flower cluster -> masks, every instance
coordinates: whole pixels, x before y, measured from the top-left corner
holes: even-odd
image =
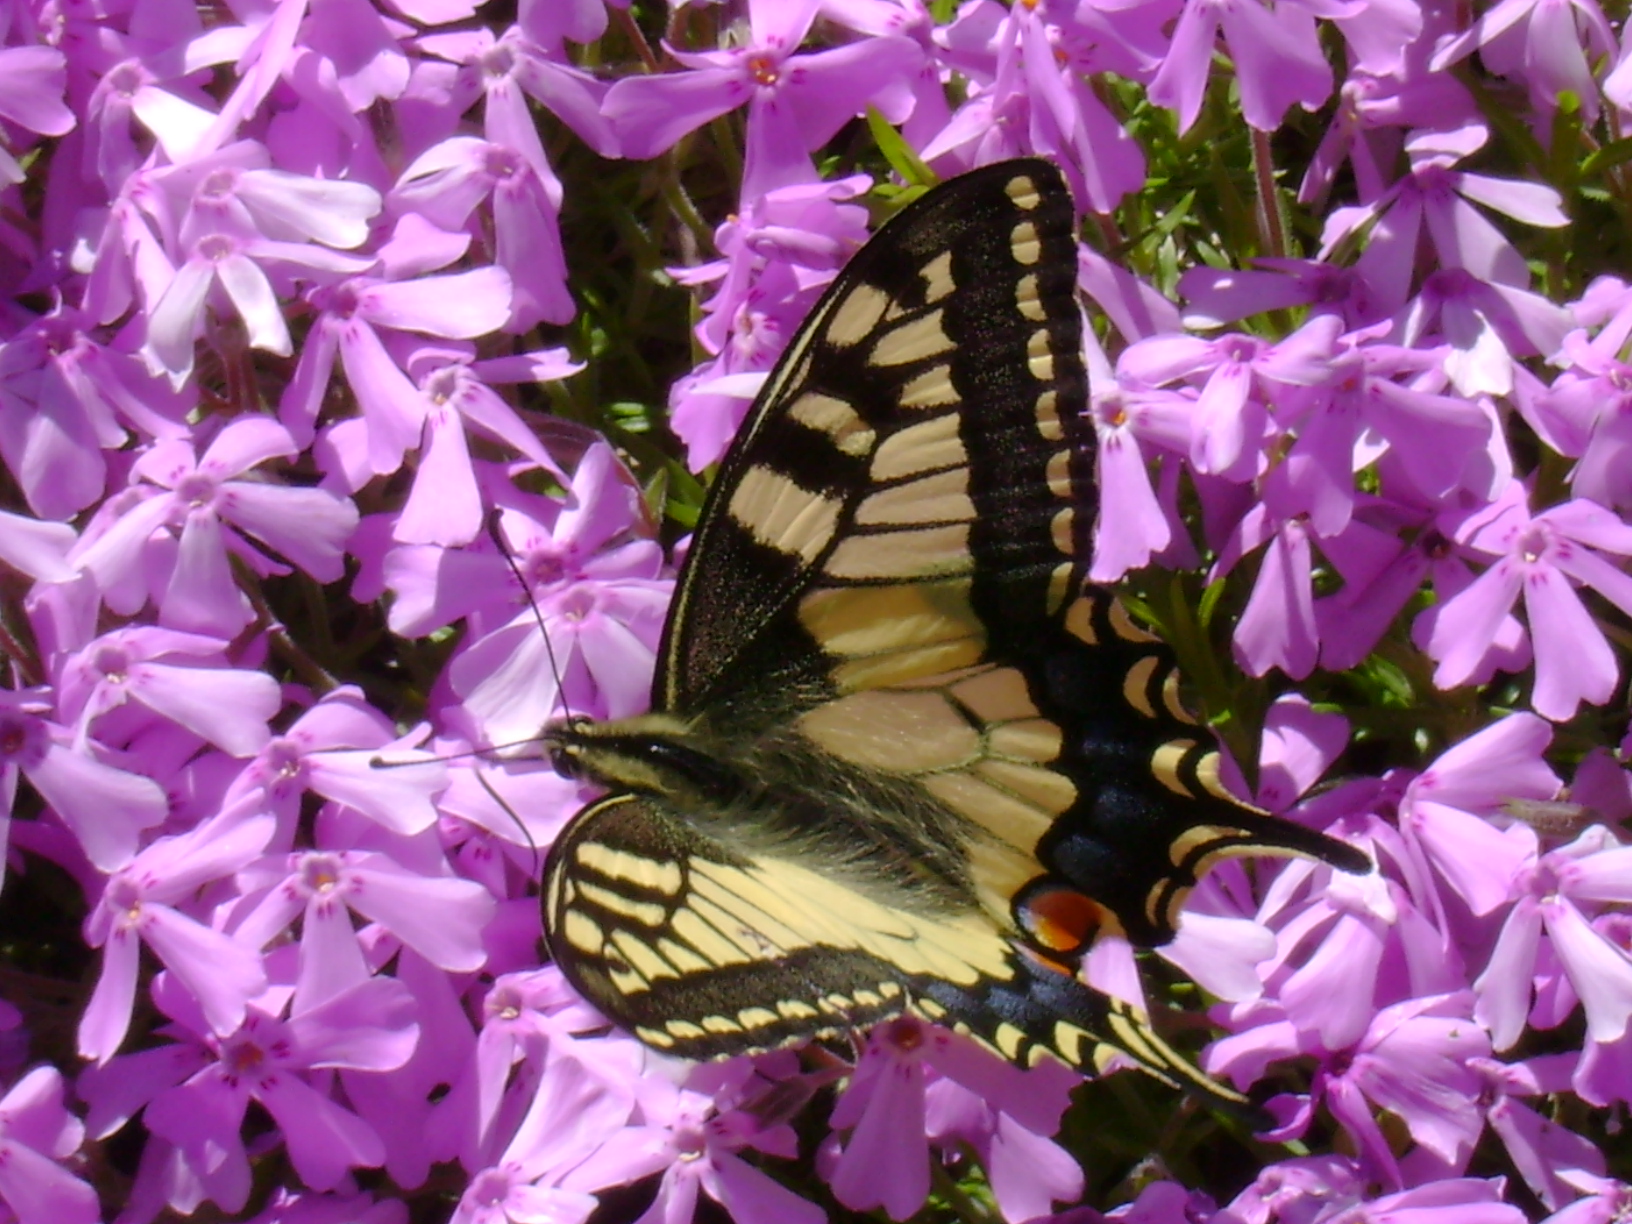
[[[243,1220],[585,1221],[607,1200],[633,1219],[685,1224],[708,1197],[740,1224],[818,1223],[827,1201],[896,1218],[993,1210],[1008,1220],[1270,1223],[1605,1221],[1632,1213],[1632,1162],[1612,1120],[1632,1103],[1632,805],[1623,672],[1632,579],[1632,316],[1623,125],[1632,118],[1632,35],[1589,1],[1499,0],[1480,14],[1408,0],[966,0],[742,0],[735,4],[533,0],[501,19],[468,0],[300,0],[206,8],[144,0],[0,0],[0,489],[0,763],[6,965],[0,985],[0,1214],[24,1224],[137,1223],[200,1211]],[[675,1066],[605,1024],[539,956],[542,855],[589,794],[514,744],[562,712],[618,718],[644,709],[673,579],[658,522],[694,523],[701,485],[802,318],[901,187],[1022,153],[1060,165],[1086,220],[1077,281],[1094,308],[1088,355],[1102,505],[1093,566],[1171,641],[1238,759],[1259,761],[1245,796],[1366,848],[1377,871],[1353,878],[1307,862],[1216,869],[1150,979],[1196,981],[1214,1000],[1206,1068],[1266,1101],[1273,1123],[1253,1141],[1193,1110],[1163,1128],[1128,1075],[1090,1086],[1054,1064],[1021,1073],[961,1037],[902,1016],[834,1050]],[[1142,999],[1129,949],[1106,941],[1086,966],[1095,985]]]

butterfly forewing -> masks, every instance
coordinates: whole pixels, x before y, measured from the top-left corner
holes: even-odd
[[[1054,169],[1037,161],[984,168],[924,197],[889,222],[843,271],[780,362],[727,459],[697,534],[666,637],[655,696],[664,709],[693,710],[732,701],[756,710],[767,691],[780,718],[791,700],[811,706],[833,692],[948,671],[982,657],[1000,604],[1009,618],[997,632],[1020,636],[1046,616],[1047,585],[1062,599],[1074,550],[1072,496],[1092,483],[1067,471],[1074,456],[1088,456],[1071,199]]]

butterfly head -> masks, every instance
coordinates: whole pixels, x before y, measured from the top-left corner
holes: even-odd
[[[602,785],[609,789],[713,803],[733,803],[741,794],[745,785],[737,770],[715,756],[711,745],[698,736],[687,721],[667,714],[658,713],[603,722],[575,714],[545,729],[540,738],[542,751],[557,773],[572,780]]]
[[[587,762],[584,747],[591,736],[590,729],[596,725],[594,720],[587,715],[573,714],[558,722],[545,727],[540,736],[540,747],[542,754],[554,770],[563,777],[573,781],[589,781],[595,778]]]

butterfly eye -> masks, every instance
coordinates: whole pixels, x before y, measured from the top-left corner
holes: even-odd
[[[573,748],[558,741],[551,741],[545,747],[546,756],[554,772],[571,781],[583,781],[587,774],[579,756]]]

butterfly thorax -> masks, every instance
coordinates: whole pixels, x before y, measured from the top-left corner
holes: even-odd
[[[754,738],[713,735],[706,721],[659,713],[601,723],[578,716],[544,731],[543,748],[559,772],[618,791],[637,793],[707,836],[722,839],[751,857],[764,856],[799,861],[816,856],[856,886],[901,905],[904,896],[922,912],[946,914],[979,905],[961,843],[979,835],[973,828],[949,837],[964,821],[908,783],[854,767],[812,749],[803,737],[770,729]]]

